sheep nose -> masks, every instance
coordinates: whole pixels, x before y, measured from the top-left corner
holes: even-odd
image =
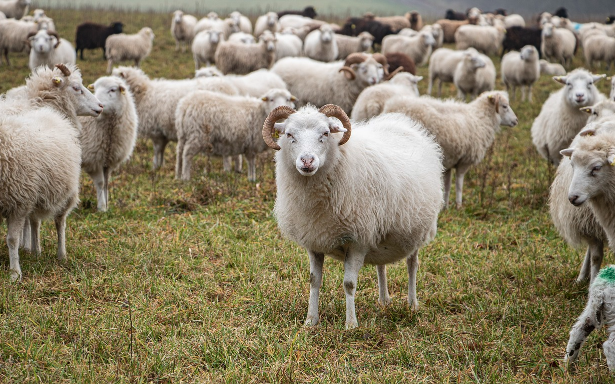
[[[304,168],[311,168],[314,158],[313,156],[302,156],[301,159],[302,165],[303,163]]]
[[[576,93],[575,95],[577,100],[580,101],[582,101],[584,98],[584,94],[582,93]]]
[[[579,197],[578,195],[570,195],[569,198],[570,203],[576,206],[580,205],[577,201]]]

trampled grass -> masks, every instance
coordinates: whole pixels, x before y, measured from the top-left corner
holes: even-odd
[[[575,284],[584,251],[568,247],[552,226],[547,207],[548,188],[555,171],[534,151],[529,130],[548,94],[560,86],[544,75],[534,89],[534,103],[512,102],[521,124],[513,128],[503,128],[486,160],[466,176],[463,208],[441,213],[437,238],[421,250],[418,277],[419,312],[410,313],[405,300],[407,277],[403,264],[389,267],[389,288],[394,302],[387,308],[378,307],[375,267],[362,269],[356,298],[359,329],[344,331],[343,265],[327,259],[320,302],[321,324],[314,328],[302,327],[308,304],[309,264],[305,251],[280,236],[271,212],[276,195],[271,151],[262,156],[257,166],[258,184],[248,183],[245,174],[223,174],[220,159],[198,158],[194,180],[184,184],[173,179],[174,145],[166,151],[166,165],[158,172],[151,171],[152,144],[140,141],[133,157],[112,180],[110,213],[96,213],[94,188],[87,175],[82,177],[81,204],[68,218],[67,262],[55,260],[55,231],[49,222],[43,225],[41,257],[21,252],[22,283],[8,283],[8,252],[4,240],[0,245],[0,382],[106,382],[165,383],[188,382],[420,382],[431,383],[458,382],[510,383],[529,382],[606,382],[610,380],[601,347],[605,331],[592,333],[575,370],[565,371],[562,362],[569,330],[585,303],[588,284]],[[152,77],[183,78],[192,76],[193,64],[190,53],[176,54],[169,30],[169,15],[64,10],[51,12],[61,35],[71,39],[76,24],[89,19],[104,22],[123,20],[129,33],[149,24],[156,33],[155,48],[142,67]],[[0,70],[0,92],[21,84],[28,73],[25,54],[13,54],[13,67]],[[106,65],[99,50],[78,63],[88,84],[104,74]],[[451,97],[455,90],[449,85],[445,93]],[[0,233],[4,238],[7,227],[2,223]],[[580,53],[573,64],[582,66]],[[614,262],[609,252],[604,263]],[[598,88],[607,93],[604,81]],[[418,69],[426,78],[427,68]],[[207,167],[207,177],[199,172]]]

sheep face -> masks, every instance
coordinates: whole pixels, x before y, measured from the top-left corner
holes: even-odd
[[[475,71],[480,68],[485,68],[486,64],[483,58],[480,57],[478,53],[475,53],[471,51],[469,51],[464,53],[464,59],[463,65],[467,68],[472,69],[470,70]]]
[[[544,24],[543,23],[543,28],[542,33],[543,37],[551,37],[553,34],[554,25],[549,22],[548,22]]]
[[[349,67],[353,70],[356,77],[356,81],[369,85],[373,85],[378,83],[382,81],[384,77],[384,69],[382,65],[370,57],[362,63],[353,64]]]
[[[274,27],[278,20],[278,16],[277,13],[273,12],[268,12],[266,16],[267,16],[267,25],[270,27]]]
[[[94,95],[100,102],[103,106],[103,114],[121,114],[124,104],[123,99],[125,95],[127,87],[126,83],[118,77],[101,77],[93,84],[87,87],[94,92]]]
[[[565,94],[566,102],[572,107],[582,107],[592,105],[597,101],[598,92],[594,84],[604,78],[606,75],[594,75],[584,70],[576,70],[565,76],[556,76],[552,79],[566,86]]]
[[[265,33],[264,33],[260,36],[259,41],[264,43],[266,45],[267,51],[271,52],[275,51],[276,44],[277,40],[274,35],[270,32],[269,31],[265,31]]]
[[[40,18],[45,17],[45,13],[44,10],[40,9],[35,9],[33,12],[33,17],[35,21],[38,21]]]
[[[219,19],[219,17],[217,13],[215,12],[210,12],[209,14],[208,12],[207,18],[210,20],[214,21]]]
[[[538,56],[538,52],[537,50],[534,46],[530,45],[526,45],[521,49],[520,56],[522,60],[527,61],[533,60],[537,58]]]
[[[178,10],[174,12],[174,14],[173,18],[176,24],[181,23],[183,16],[184,13],[182,11]]]
[[[361,32],[358,36],[360,39],[361,50],[365,51],[369,50],[372,46],[374,38],[369,32]]]
[[[141,33],[149,37],[151,41],[153,41],[155,37],[155,35],[152,29],[148,27],[145,27],[141,29],[140,33]]]
[[[433,46],[437,43],[436,42],[432,34],[424,31],[420,33],[422,42],[426,46]]]
[[[46,30],[41,30],[35,35],[29,38],[30,43],[32,48],[36,52],[42,54],[48,54],[54,48],[58,45],[59,41],[56,37],[47,33]]]
[[[234,22],[234,23],[238,25],[240,23],[241,17],[242,16],[240,12],[236,11],[233,11],[229,16]]]
[[[321,35],[320,40],[325,44],[329,44],[333,41],[334,37],[334,33],[332,29],[328,26],[324,25],[320,28]]]
[[[97,98],[85,87],[83,85],[80,76],[79,80],[71,79],[66,86],[68,91],[72,96],[75,102],[76,107],[76,114],[79,116],[87,116],[98,117],[102,112],[103,106]],[[54,83],[58,80],[64,80],[56,76],[54,79]]]
[[[218,44],[220,40],[220,37],[221,31],[215,30],[209,30],[208,32],[209,36],[209,40],[211,44]]]
[[[123,32],[123,24],[120,22],[115,22],[110,25],[110,26],[113,32],[113,34],[119,34]]]
[[[487,95],[489,101],[494,104],[496,113],[500,121],[500,125],[504,126],[513,127],[518,124],[518,119],[512,108],[510,106],[508,98],[505,93],[495,92]]]

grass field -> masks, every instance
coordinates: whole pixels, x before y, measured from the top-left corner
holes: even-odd
[[[471,382],[490,383],[602,383],[611,381],[600,346],[606,336],[604,329],[591,334],[576,368],[567,372],[562,364],[569,329],[585,305],[587,284],[575,284],[584,251],[569,248],[555,231],[548,214],[547,192],[555,171],[534,151],[529,130],[548,94],[560,86],[544,75],[534,88],[534,103],[512,102],[521,124],[513,128],[503,128],[485,161],[466,175],[463,210],[451,209],[440,214],[437,239],[421,250],[418,277],[419,312],[409,312],[405,298],[407,283],[406,267],[400,264],[389,267],[390,308],[378,307],[375,267],[363,267],[356,296],[359,329],[344,331],[345,309],[342,264],[327,259],[320,301],[320,326],[303,328],[308,303],[309,265],[306,252],[280,236],[272,212],[276,193],[271,151],[262,156],[257,165],[258,184],[249,183],[245,174],[223,174],[220,159],[198,158],[194,180],[184,184],[173,179],[174,145],[166,152],[166,164],[159,172],[151,171],[152,143],[139,141],[132,160],[124,166],[111,183],[110,213],[96,213],[95,191],[87,175],[82,177],[81,204],[68,218],[66,263],[55,260],[55,230],[50,222],[43,225],[41,258],[21,251],[22,283],[9,283],[6,242],[0,242],[0,383],[85,383],[276,382],[429,383]],[[193,75],[191,54],[175,54],[168,14],[50,10],[60,34],[72,40],[75,25],[89,19],[104,23],[122,19],[129,33],[149,24],[156,33],[155,48],[142,67],[152,77],[185,78]],[[25,54],[13,54],[13,67],[0,69],[0,92],[22,84],[28,73]],[[106,65],[99,50],[78,62],[87,85],[104,74]],[[603,92],[609,91],[606,82],[597,84]],[[453,86],[446,86],[446,95],[453,96]],[[6,225],[0,225],[0,236],[5,237]],[[612,253],[606,254],[605,263],[613,262]],[[582,66],[580,53],[573,64]],[[199,171],[208,168],[207,177]],[[425,77],[426,67],[418,70]]]

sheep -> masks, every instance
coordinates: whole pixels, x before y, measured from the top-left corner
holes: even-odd
[[[195,71],[195,78],[204,77],[223,77],[224,75],[223,73],[219,71],[216,67],[212,66],[209,67],[201,68]]]
[[[248,34],[243,32],[238,32],[230,35],[228,39],[226,41],[245,44],[255,44],[256,40],[253,35]],[[202,31],[198,33],[202,33],[206,31]],[[219,33],[221,32],[217,31],[215,31]],[[212,31],[214,30],[209,30]],[[277,33],[276,36],[277,38]]]
[[[502,81],[506,86],[506,90],[509,91],[509,87],[512,87],[512,100],[515,100],[516,94],[516,86],[522,87],[522,96],[521,100],[524,101],[526,96],[525,89],[527,86],[528,97],[528,101],[532,102],[532,85],[539,79],[541,74],[538,51],[534,46],[526,45],[520,52],[512,51],[506,54],[501,61],[501,75]]]
[[[96,118],[79,118],[82,128],[80,138],[82,152],[81,159],[82,169],[88,173],[92,179],[97,192],[97,209],[101,212],[107,211],[109,202],[109,181],[112,173],[124,162],[130,157],[134,148],[137,136],[138,119],[134,100],[127,85],[122,79],[113,76],[100,78],[88,88],[93,89],[95,95],[103,106],[103,112]]]
[[[102,48],[104,58],[106,59],[105,48],[106,38],[113,34],[119,34],[123,32],[123,24],[120,22],[116,22],[112,23],[108,26],[103,25],[90,22],[86,22],[77,26],[76,31],[76,36],[75,40],[76,44],[76,52],[78,55],[80,50],[80,59],[84,61],[83,53],[84,49],[93,49]]]
[[[458,28],[463,25],[467,25],[469,23],[468,20],[460,20],[462,21],[454,20],[440,19],[435,22],[435,24],[439,24],[442,28],[443,32],[443,39],[444,43],[455,43],[455,34]]]
[[[245,155],[248,165],[248,181],[256,181],[256,170],[255,165],[256,155],[264,151],[268,148],[266,143],[262,140],[262,126],[270,111],[279,106],[294,107],[293,101],[297,100],[285,89],[271,89],[259,98],[240,96],[229,96],[206,91],[195,91],[182,98],[178,104],[175,115],[178,138],[175,179],[190,180],[192,159],[196,154],[203,152],[226,157],[230,156]]]
[[[412,58],[416,65],[422,65],[426,64],[432,52],[433,47],[436,42],[431,33],[427,32],[420,32],[416,37],[410,37],[395,35],[386,36],[383,40],[382,49],[383,54],[394,52],[399,52],[407,54],[411,58]]]
[[[298,15],[309,18],[314,19],[317,15],[317,14],[313,6],[307,6],[301,11],[291,11],[293,10],[282,11],[277,13],[279,19],[286,15]]]
[[[21,19],[25,15],[27,15],[29,6],[32,0],[5,0],[0,2],[0,11],[8,18],[13,18],[17,20]]]
[[[315,29],[317,29],[324,25],[329,24],[325,22],[320,20],[315,20],[310,18],[297,15],[286,15],[278,19],[279,28],[277,29],[281,30],[287,28],[293,28],[297,29],[307,27],[310,32]]]
[[[406,72],[402,72],[394,75],[390,81],[381,83],[367,88],[361,92],[354,105],[351,116],[354,121],[366,120],[382,113],[386,101],[393,97],[403,95],[419,97],[418,82],[424,78],[421,76],[415,76]]]
[[[107,73],[110,73],[114,63],[125,60],[134,60],[136,68],[138,68],[142,60],[150,54],[153,45],[153,41],[155,36],[151,28],[145,26],[137,34],[129,35],[123,33],[109,36],[106,41],[105,50],[108,61]]]
[[[339,34],[335,34],[335,39],[337,43],[338,49],[338,59],[346,59],[350,54],[360,52],[367,52],[371,47],[375,38],[368,32],[362,32],[356,37],[352,37]]]
[[[65,235],[66,217],[78,202],[81,150],[78,142],[79,124],[77,116],[98,116],[102,111],[102,107],[97,99],[83,86],[80,72],[72,65],[67,67],[60,63],[54,70],[44,67],[36,68],[26,81],[26,99],[0,99],[0,181],[0,217],[6,217],[8,226],[7,237],[10,265],[10,277],[12,281],[21,280],[22,272],[19,263],[18,245],[27,218],[30,222],[32,248],[37,254],[41,253],[39,237],[41,219],[54,217],[58,238],[57,257],[62,260],[66,258]]]
[[[615,306],[615,265],[610,265],[599,271],[594,282],[590,285],[589,290],[588,300],[585,308],[570,331],[570,336],[567,345],[564,360],[566,365],[572,364],[576,362],[580,354],[580,350],[587,338],[594,329],[599,329],[605,324],[608,328],[609,338],[602,344],[609,371],[615,371]]]
[[[267,14],[259,16],[256,21],[254,28],[254,35],[258,37],[266,30],[267,30],[273,33],[278,32],[280,28],[278,21],[278,15],[274,12],[268,12]]]
[[[606,36],[595,35],[589,38],[584,42],[583,49],[588,68],[592,68],[594,61],[606,61],[606,70],[609,70],[611,63],[615,63],[615,38]]]
[[[464,51],[457,51],[446,48],[439,48],[432,53],[429,64],[429,81],[427,94],[431,95],[434,80],[439,80],[438,89],[438,97],[441,96],[442,83],[447,82],[451,83],[454,82],[454,76],[457,66],[466,56],[469,51],[477,55],[478,53],[474,48],[470,48]]]
[[[176,51],[179,51],[181,45],[183,53],[185,52],[187,43],[191,43],[195,35],[194,32],[194,28],[197,22],[196,17],[186,14],[180,10],[176,10],[173,15],[170,32],[176,43]]]
[[[401,67],[401,71],[410,73],[416,76],[416,67],[414,61],[407,55],[403,53],[397,52],[385,54],[385,57],[389,66],[388,71],[392,73],[396,72],[397,68]]]
[[[410,28],[416,31],[420,31],[423,27],[423,23],[422,18],[419,12],[415,11],[411,11],[413,12],[406,13],[405,17],[407,18],[410,24],[409,28]]]
[[[290,92],[298,98],[299,104],[303,105],[309,103],[319,107],[331,102],[337,104],[349,114],[358,96],[366,87],[379,83],[387,73],[385,71],[387,64],[385,57],[379,54],[372,55],[356,53],[349,55],[345,62],[323,63],[307,58],[286,58],[279,61],[272,67],[271,71],[279,75],[287,85]]]
[[[512,14],[504,17],[504,23],[506,28],[517,27],[525,27],[525,21],[523,17],[521,15],[517,14]]]
[[[305,56],[315,60],[326,62],[330,62],[334,60],[338,57],[338,46],[335,37],[335,35],[331,28],[327,25],[323,25],[317,30],[312,31],[306,36],[303,49]]]
[[[542,30],[537,28],[527,28],[515,26],[506,29],[505,37],[502,43],[502,50],[499,58],[502,59],[505,53],[511,51],[518,51],[527,45],[532,45],[537,49],[540,55],[541,44],[542,40]]]
[[[301,56],[303,48],[303,41],[296,35],[292,33],[289,29],[285,29],[280,33],[275,33],[276,41],[276,61],[277,61],[285,57],[296,57]]]
[[[410,28],[410,22],[408,18],[403,16],[399,16],[377,17],[371,13],[366,13],[363,18],[370,21],[376,21],[384,25],[388,25],[394,32],[398,31],[404,28]]]
[[[128,84],[135,101],[139,120],[139,135],[152,140],[154,149],[153,168],[158,170],[164,163],[164,151],[169,141],[177,141],[174,113],[179,100],[192,90],[210,90],[233,95],[238,93],[238,89],[223,78],[204,78],[185,80],[176,80],[156,79],[152,80],[140,69],[132,67],[118,67],[113,69],[112,75],[121,78]]]
[[[278,89],[287,89],[285,82],[275,73],[266,69],[260,69],[245,75],[227,75],[224,79],[237,89],[237,94],[245,96],[260,97],[270,90],[275,88]]]
[[[224,42],[224,37],[221,31],[214,30],[205,30],[198,33],[193,39],[191,48],[193,55],[195,66],[195,70],[198,70],[203,62],[207,67],[213,62],[216,50],[220,42]]]
[[[237,11],[233,11],[229,16],[235,23],[239,27],[240,31],[245,33],[248,34],[252,34],[253,30],[252,24],[250,20],[239,12]]]
[[[453,81],[458,91],[458,98],[464,100],[469,93],[471,99],[473,99],[483,92],[493,90],[495,87],[496,71],[493,63],[490,58],[476,52],[470,51],[465,54],[464,59],[458,63],[453,76]]]
[[[543,26],[542,33],[541,51],[544,58],[548,60],[556,60],[565,66],[569,63],[572,63],[572,59],[576,52],[576,46],[577,46],[575,34],[568,29],[560,28],[555,28],[552,23],[547,23]]]
[[[364,263],[377,265],[380,305],[387,305],[391,303],[386,280],[386,264],[406,258],[408,274],[408,304],[413,311],[419,310],[416,294],[416,277],[419,249],[434,238],[437,231],[437,215],[442,202],[441,153],[436,143],[416,122],[400,114],[383,115],[366,122],[354,123],[351,141],[351,124],[346,114],[337,105],[327,105],[318,110],[310,105],[295,111],[290,108],[280,107],[271,112],[263,126],[263,139],[272,148],[279,151],[275,154],[277,195],[274,211],[281,234],[308,250],[310,262],[310,296],[305,326],[314,326],[319,323],[318,298],[322,280],[322,270],[325,254],[344,263],[344,288],[346,296],[346,329],[358,327],[354,302],[359,270]],[[276,130],[281,137],[276,144],[272,136]],[[286,122],[276,123],[285,117]],[[344,133],[340,140],[338,132]]]
[[[3,54],[7,63],[10,67],[9,52],[21,52],[29,50],[28,37],[30,33],[36,33],[38,29],[36,24],[32,22],[26,22],[10,19],[0,21],[0,53],[4,53]],[[1,57],[0,59],[0,65],[1,63]]]
[[[592,105],[601,101],[605,97],[595,88],[595,83],[603,79],[606,75],[593,75],[584,69],[580,68],[571,72],[566,76],[557,76],[552,79],[566,86],[561,89],[552,93],[543,105],[541,111],[534,121],[531,130],[532,140],[539,153],[546,159],[557,166],[561,158],[559,152],[568,146],[574,137],[586,123],[588,117],[578,108]]]
[[[434,38],[435,42],[435,44],[433,48],[434,50],[443,46],[444,38],[444,34],[441,25],[437,24],[433,24],[431,25],[427,25],[422,28],[421,31],[426,31],[431,33]]]
[[[464,176],[471,166],[480,163],[491,146],[499,129],[500,125],[511,127],[518,125],[518,119],[509,104],[506,92],[485,92],[468,104],[459,101],[434,99],[424,96],[419,98],[402,96],[389,99],[385,104],[383,113],[392,113],[401,112],[422,124],[431,133],[442,148],[444,156],[443,165],[445,170],[444,177],[444,207],[448,208],[453,167],[456,169],[456,204],[459,209],[462,204],[462,192]]]
[[[566,71],[564,67],[560,64],[554,63],[550,63],[543,59],[541,59],[540,61],[539,59],[540,69],[541,76],[542,74],[551,75],[562,76],[566,74]]]
[[[367,20],[360,18],[349,18],[338,33],[349,36],[358,36],[360,33],[365,31],[370,33],[374,38],[373,47],[377,44],[381,44],[384,37],[388,35],[394,34],[394,32],[389,25],[386,25],[373,20]]]
[[[218,43],[214,58],[217,66],[223,74],[231,73],[240,74],[245,74],[263,68],[270,68],[275,61],[276,38],[273,34],[268,32],[262,34],[258,44],[247,45],[239,43],[225,42]]]
[[[495,27],[486,26],[464,25],[458,28],[455,34],[456,50],[463,50],[472,47],[484,54],[496,54],[499,50],[502,44],[506,30]]]
[[[467,17],[465,13],[459,12],[455,12],[455,11],[451,9],[447,9],[445,15],[445,19],[450,20],[462,21],[467,19]]]
[[[29,57],[29,67],[32,72],[37,66],[45,65],[51,68],[56,64],[76,64],[76,52],[68,40],[61,38],[53,31],[40,30],[35,34],[31,34],[28,39],[32,48]]]

